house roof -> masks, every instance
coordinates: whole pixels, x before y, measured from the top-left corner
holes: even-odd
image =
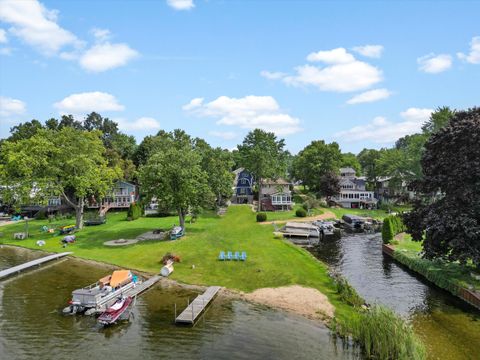
[[[340,168],[340,172],[343,173],[356,173],[356,172],[353,168],[349,167],[343,167],[345,168]]]
[[[264,185],[288,185],[292,184],[285,179],[283,178],[279,178],[277,179],[268,179],[262,180],[261,184]]]

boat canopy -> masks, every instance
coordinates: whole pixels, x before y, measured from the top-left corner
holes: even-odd
[[[122,285],[131,281],[132,277],[132,273],[128,270],[117,270],[112,273],[110,281],[110,286],[114,288],[118,286]]]

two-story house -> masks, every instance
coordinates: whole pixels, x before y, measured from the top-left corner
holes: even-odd
[[[374,191],[366,191],[366,182],[364,178],[356,177],[355,169],[349,168],[340,168],[340,185],[341,189],[339,194],[331,199],[339,205],[346,208],[376,208],[377,204],[377,200],[374,195]]]
[[[235,176],[233,186],[233,193],[231,201],[232,204],[253,204],[253,197],[254,193],[253,189],[254,181],[253,176],[243,168],[239,168],[233,172]]]
[[[261,209],[267,211],[290,210],[294,204],[292,197],[291,188],[292,184],[284,179],[280,178],[278,179],[268,179],[262,180],[260,185],[261,189],[260,194],[261,192]]]
[[[104,214],[110,209],[122,209],[129,208],[131,204],[138,200],[138,191],[137,186],[131,183],[124,181],[117,181],[114,186],[112,190],[102,199],[98,201],[94,198],[90,199],[87,207],[93,209],[98,208],[100,212]]]

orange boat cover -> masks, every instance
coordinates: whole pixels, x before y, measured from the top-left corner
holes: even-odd
[[[127,282],[132,278],[132,273],[128,270],[118,270],[113,272],[110,281],[110,286],[114,288]]]

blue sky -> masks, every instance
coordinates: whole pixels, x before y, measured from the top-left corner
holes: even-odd
[[[148,1],[68,1],[0,0],[0,137],[6,137],[12,125],[35,118],[42,121],[69,112],[81,120],[87,112],[96,111],[119,122],[122,130],[140,139],[161,129],[182,128],[192,135],[203,137],[211,144],[231,149],[253,128],[258,127],[275,132],[286,139],[287,147],[295,153],[314,139],[339,142],[343,150],[357,152],[366,147],[378,148],[392,145],[397,137],[417,131],[433,109],[446,105],[459,109],[480,105],[480,2],[391,1],[387,2],[267,1],[168,0]]]

